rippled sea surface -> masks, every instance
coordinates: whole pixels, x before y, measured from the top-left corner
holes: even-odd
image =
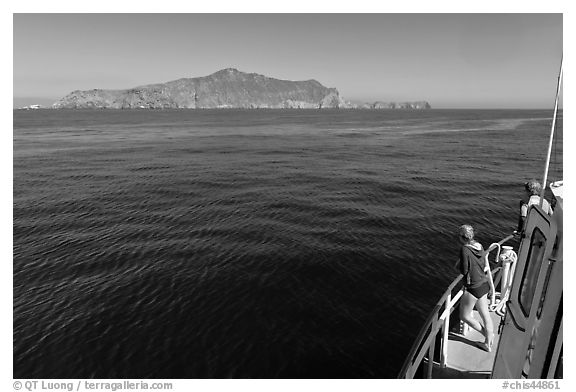
[[[476,110],[384,111],[325,110],[79,111],[14,111],[13,334],[14,378],[394,378],[425,318],[456,274],[455,229],[465,222],[476,226],[478,239],[486,245],[509,234],[516,226],[518,201],[527,178],[542,178],[552,111],[480,111]],[[554,154],[550,181],[562,176],[562,120]]]

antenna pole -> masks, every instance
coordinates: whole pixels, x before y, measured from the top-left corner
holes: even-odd
[[[556,120],[559,97],[560,90],[560,86],[562,82],[563,68],[563,62],[561,59],[561,64],[557,87],[553,119],[549,141],[546,163],[544,173],[544,178],[542,184],[542,188],[540,198],[540,206],[542,209],[544,198],[544,194],[545,192],[549,166],[552,148],[552,144],[554,135]]]

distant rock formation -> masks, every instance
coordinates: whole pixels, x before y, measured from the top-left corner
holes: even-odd
[[[38,104],[32,104],[34,105],[24,106],[17,109],[19,110],[35,110],[42,109],[42,106]]]
[[[356,103],[346,102],[341,106],[342,108],[361,109],[372,109],[376,110],[397,109],[410,109],[415,110],[432,109],[429,103],[425,101],[403,102],[398,103],[394,102],[384,102],[378,101],[373,103]]]
[[[205,77],[185,78],[160,84],[152,84],[125,90],[102,90],[98,89],[72,92],[54,104],[52,108],[109,108],[113,109],[184,108],[196,109],[201,108],[337,108],[344,103],[335,88],[327,88],[315,80],[301,81],[280,80],[253,73],[244,73],[232,68],[228,68]]]
[[[38,106],[42,109],[50,108],[54,103],[57,100],[53,98],[41,97],[25,97],[19,96],[21,97],[13,97],[13,109],[17,109],[34,106]]]
[[[426,102],[387,103],[377,102],[370,104],[353,104],[346,102],[341,98],[337,89],[325,87],[316,80],[298,81],[279,80],[254,73],[245,73],[233,68],[228,68],[204,77],[178,79],[166,83],[152,84],[124,90],[107,90],[97,89],[81,91],[74,91],[52,105],[56,109],[82,109],[86,108],[103,109],[162,109],[183,108],[192,109],[235,108],[257,109],[262,108],[290,108],[313,109],[345,108],[386,109],[429,109],[430,105]]]
[[[428,102],[422,101],[417,101],[415,102],[403,102],[399,103],[387,102],[375,102],[373,105],[373,109],[429,109],[431,108]]]

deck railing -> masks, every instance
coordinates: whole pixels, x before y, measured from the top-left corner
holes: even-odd
[[[461,282],[463,275],[460,275],[454,279],[430,313],[418,335],[400,371],[398,378],[405,378],[410,379],[414,377],[425,357],[427,360],[425,371],[425,378],[432,378],[432,372],[434,364],[434,359],[437,337],[441,331],[440,350],[440,359],[439,366],[445,369],[448,359],[448,350],[450,323],[450,316],[462,297],[464,290],[462,286],[455,294],[453,291]],[[499,266],[491,270],[493,278],[494,285],[496,288],[501,279],[501,267]],[[500,245],[514,237],[510,236],[497,243]],[[488,252],[498,248],[494,244],[488,248]]]

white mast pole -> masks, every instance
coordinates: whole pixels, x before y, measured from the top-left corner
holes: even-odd
[[[555,102],[554,112],[553,119],[549,141],[546,163],[544,173],[544,178],[542,184],[542,188],[540,198],[540,206],[542,209],[544,199],[544,195],[546,187],[549,165],[551,156],[552,146],[553,139],[556,121],[557,112],[561,81],[562,83],[563,67],[563,61],[561,61],[560,73],[558,79],[557,90]]]

